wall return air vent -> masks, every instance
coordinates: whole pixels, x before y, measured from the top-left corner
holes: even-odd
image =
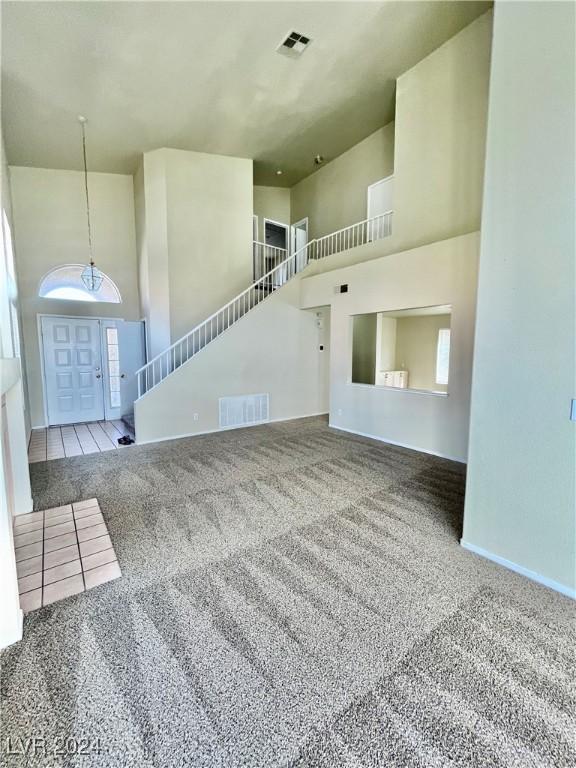
[[[269,421],[269,398],[268,394],[257,394],[253,395],[245,395],[219,398],[219,425],[221,429],[253,425]]]
[[[311,43],[311,38],[293,31],[287,35],[276,49],[278,52],[291,57],[297,57],[301,55]]]

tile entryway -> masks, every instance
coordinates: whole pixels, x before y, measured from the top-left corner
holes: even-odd
[[[93,498],[86,500],[16,517],[14,521],[14,541],[21,607],[25,613],[120,577],[121,573],[108,531],[97,500]]]
[[[52,427],[32,430],[28,453],[29,463],[40,462],[50,460],[108,451],[126,447],[118,444],[118,438],[128,436],[134,439],[134,435],[124,422],[117,420],[111,421],[95,422]]]

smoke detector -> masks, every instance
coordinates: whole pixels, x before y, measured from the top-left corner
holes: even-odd
[[[291,57],[298,57],[304,52],[311,42],[311,38],[300,33],[292,31],[285,37],[276,49],[278,52]]]

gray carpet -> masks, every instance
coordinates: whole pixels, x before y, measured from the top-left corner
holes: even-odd
[[[250,766],[322,767],[405,766],[575,766],[574,603],[469,553],[459,546],[464,484],[463,468],[458,464],[330,430],[322,417],[32,465],[35,505],[39,509],[97,495],[108,524],[124,577],[28,615],[23,642],[2,653],[3,755],[9,765],[50,766]],[[66,737],[100,739],[101,755],[52,755]],[[36,757],[6,755],[7,736],[14,750],[32,736],[44,739]]]

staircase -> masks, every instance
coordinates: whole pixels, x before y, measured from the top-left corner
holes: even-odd
[[[301,249],[290,255],[285,250],[257,242],[253,242],[254,282],[249,287],[136,372],[139,399],[158,385],[270,295],[284,285],[313,261],[388,237],[391,233],[393,210],[373,218],[365,220],[310,242]]]

